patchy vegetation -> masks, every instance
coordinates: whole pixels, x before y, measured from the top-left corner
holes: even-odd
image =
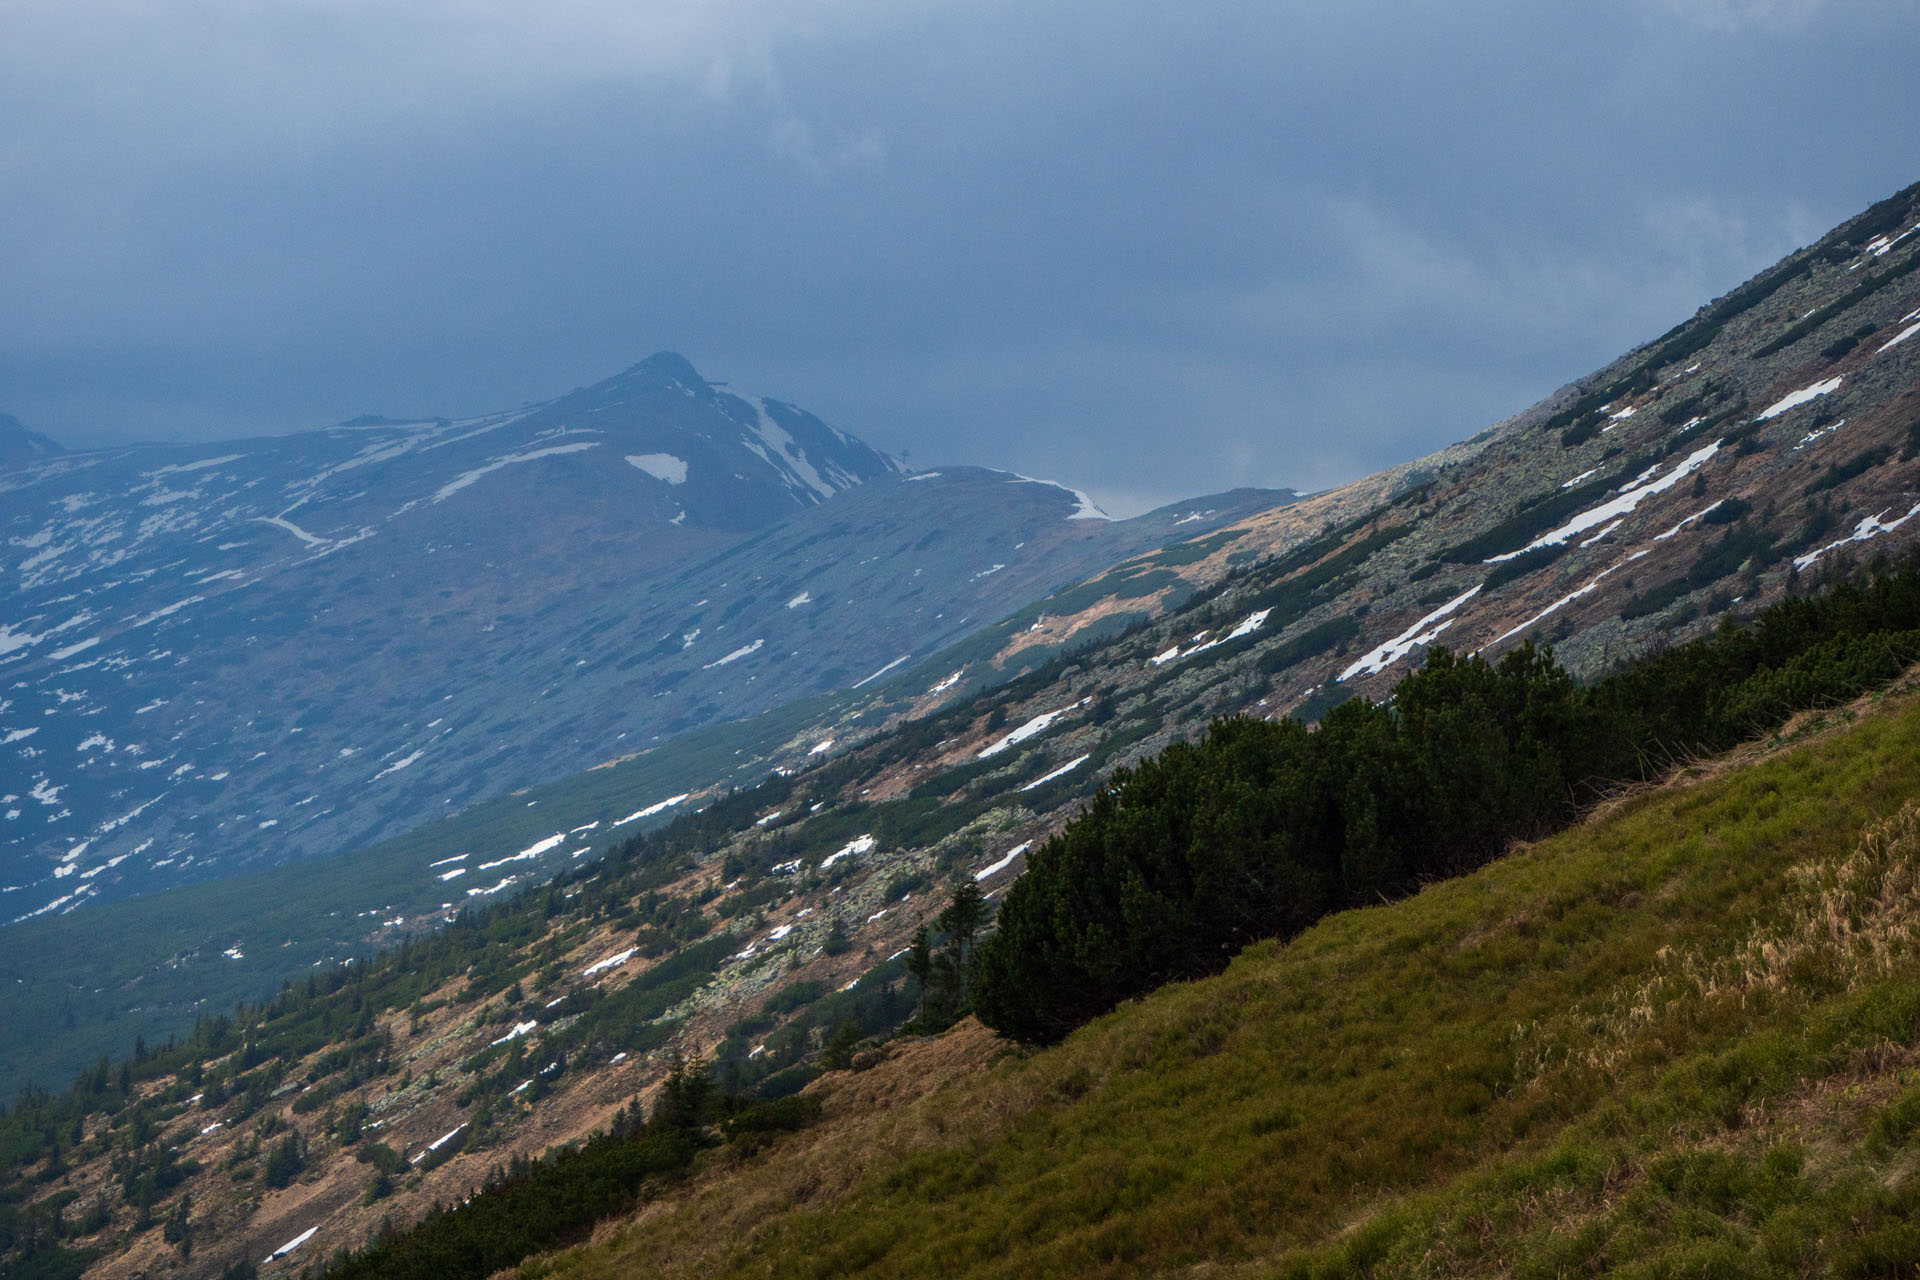
[[[913,1140],[875,1156],[857,1149],[865,1130],[824,1125],[814,1144],[765,1165],[724,1175],[627,1226],[607,1242],[529,1265],[526,1275],[1107,1276],[1183,1273],[1200,1264],[1289,1276],[1465,1276],[1582,1274],[1883,1275],[1920,1263],[1910,1145],[1920,969],[1910,920],[1920,866],[1920,709],[1908,694],[1884,714],[1837,713],[1800,745],[1741,767],[1710,766],[1620,805],[1608,816],[1395,904],[1338,913],[1285,944],[1257,943],[1215,978],[1174,984],[1091,1023],[1058,1046],[980,1074],[949,1074],[943,1088],[884,1121]],[[843,1193],[806,1205],[792,1194],[807,1171],[843,1161],[864,1171]]]

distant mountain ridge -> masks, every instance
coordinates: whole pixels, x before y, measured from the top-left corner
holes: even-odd
[[[1085,518],[1084,494],[971,467],[908,476],[899,462],[783,400],[747,397],[706,381],[684,357],[663,352],[595,385],[511,413],[402,423],[376,418],[296,435],[199,445],[40,453],[0,475],[0,761],[0,922],[363,845],[494,795],[646,749],[666,737],[879,676],[1050,589],[1188,531],[1169,515],[1124,522]],[[1211,528],[1291,496],[1250,492],[1207,504]]]

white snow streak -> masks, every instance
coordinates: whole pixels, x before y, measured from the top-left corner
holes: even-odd
[[[1583,586],[1554,602],[1529,619],[1496,638],[1491,644],[1497,645],[1535,625],[1571,603],[1595,591],[1603,580],[1618,569],[1649,554],[1644,550],[1635,553],[1624,560],[1604,570]]]
[[[600,446],[598,441],[585,441],[506,455],[462,474],[441,487],[429,501],[437,503],[468,487],[484,476],[505,467],[546,457],[579,452]]]
[[[589,966],[582,971],[582,977],[591,977],[597,973],[624,965],[637,951],[637,947],[616,953]]]
[[[876,846],[876,839],[870,834],[863,834],[845,845],[839,850],[825,859],[820,864],[820,869],[824,870],[841,860],[871,852]]]
[[[1797,390],[1784,397],[1758,415],[1753,421],[1763,422],[1779,416],[1801,405],[1831,393],[1839,388],[1844,380],[1842,375],[1837,375],[1832,378]]]
[[[1796,568],[1804,569],[1828,552],[1851,543],[1868,541],[1882,533],[1897,529],[1920,514],[1920,504],[1916,504],[1905,515],[1890,521],[1883,520],[1884,512],[1862,518],[1848,537],[1837,540],[1806,554],[1794,558]]]
[[[1724,504],[1725,500],[1721,499],[1684,518],[1662,533],[1655,535],[1654,541],[1668,540],[1675,536],[1689,524],[1701,519]]]
[[[328,545],[330,540],[311,533],[291,521],[279,516],[255,517],[256,522],[265,523],[281,529],[293,535],[305,545],[313,547],[323,547]]]
[[[750,644],[738,648],[713,662],[704,665],[702,670],[711,670],[731,663],[759,651],[765,644],[764,639],[757,639]]]
[[[370,781],[377,781],[391,774],[407,768],[418,760],[424,753],[424,747],[405,757],[376,773]]]
[[[1032,791],[1073,771],[1090,759],[1090,754],[1086,754],[1075,759],[1055,770],[1019,788],[1021,792]]]
[[[1476,586],[1424,616],[1405,631],[1361,658],[1343,671],[1337,680],[1345,681],[1361,674],[1375,674],[1396,662],[1416,647],[1431,643],[1453,623],[1450,615],[1481,591],[1481,586]]]
[[[1091,699],[1084,699],[1079,702],[1035,717],[978,753],[977,759],[985,759],[998,754],[1047,730],[1058,720],[1085,705]]]
[[[974,873],[973,878],[976,882],[982,882],[1004,870],[1017,858],[1031,848],[1032,840],[1020,844],[1011,849],[998,860]]]
[[[849,687],[853,689],[858,689],[878,679],[909,660],[911,654],[903,654],[861,680]]]
[[[691,793],[683,793],[644,808],[612,823],[613,827],[623,826],[635,821],[654,816],[689,799]]]
[[[1879,348],[1876,354],[1883,353],[1913,336],[1916,332],[1920,332],[1920,323],[1913,323]]]
[[[1665,476],[1643,482],[1639,479],[1607,502],[1579,514],[1561,527],[1541,536],[1518,550],[1487,558],[1486,563],[1504,562],[1545,546],[1562,544],[1572,538],[1631,514],[1644,500],[1673,488],[1712,458],[1725,442],[1716,441],[1695,451]]]
[[[514,862],[533,859],[556,848],[568,838],[565,832],[545,839],[515,854],[496,860],[478,864],[477,870],[485,871]]]
[[[317,1232],[319,1226],[315,1226],[308,1229],[276,1249],[265,1258],[262,1262],[271,1262],[292,1253],[314,1236]]]

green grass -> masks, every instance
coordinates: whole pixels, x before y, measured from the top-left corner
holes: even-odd
[[[1920,821],[1862,840],[1920,794],[1920,709],[1912,705],[1723,776],[1647,795],[1614,814],[1396,904],[1335,915],[1289,944],[1252,946],[1220,977],[1165,988],[1090,1025],[1053,1050],[1007,1060],[877,1124],[896,1138],[885,1153],[830,1145],[845,1128],[828,1121],[809,1150],[741,1172],[603,1244],[528,1269],[569,1274],[1133,1276],[1216,1264],[1232,1275],[1901,1275],[1920,1258],[1913,1135],[1920,1130],[1920,957]],[[865,1171],[844,1194],[808,1204],[799,1177],[843,1161]],[[717,1203],[788,1205],[718,1234],[700,1221]]]

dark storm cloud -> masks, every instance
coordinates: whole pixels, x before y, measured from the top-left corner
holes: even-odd
[[[552,395],[670,346],[719,379],[795,400],[915,462],[978,461],[1071,480],[1132,505],[1235,484],[1327,485],[1466,436],[1657,332],[1841,217],[1920,175],[1909,52],[1920,29],[1916,5],[1659,0],[1617,4],[682,4],[252,4],[0,4],[0,298],[0,405],[68,442],[282,430],[374,411],[455,413]]]

